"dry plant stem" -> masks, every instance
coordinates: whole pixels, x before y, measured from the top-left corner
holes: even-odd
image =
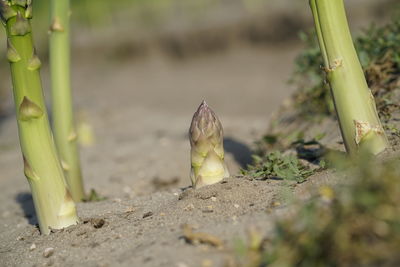
[[[339,121],[343,139],[346,147],[347,152],[351,155],[356,155],[358,151],[362,150],[374,154],[378,154],[384,150],[389,146],[387,138],[385,134],[378,116],[374,99],[369,89],[360,63],[356,53],[347,21],[343,0],[310,0],[310,4],[314,18],[315,26],[324,62],[324,69],[327,74],[327,79],[329,83]]]
[[[194,188],[198,188],[207,185],[214,184],[230,176],[224,160],[223,137],[223,131],[221,123],[214,113],[204,101],[203,101],[194,115],[189,132],[189,136],[191,147],[191,180]]]
[[[53,130],[56,144],[66,178],[73,200],[77,203],[85,198],[77,141],[77,136],[74,125],[74,118],[72,104],[72,100],[70,76],[70,35],[69,24],[70,0],[51,0],[51,15],[50,38],[50,68],[51,74],[52,96]]]
[[[7,57],[10,63],[20,143],[24,162],[24,172],[30,185],[37,217],[39,222],[40,229],[43,234],[49,234],[51,229],[60,229],[77,223],[78,219],[74,203],[65,182],[63,173],[57,153],[50,128],[42,90],[39,70],[40,66],[40,61],[35,52],[33,45],[30,22],[31,16],[31,1],[15,1],[0,0],[0,10],[7,35]]]

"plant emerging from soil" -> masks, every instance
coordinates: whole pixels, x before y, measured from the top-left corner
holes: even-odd
[[[363,157],[358,169],[352,171],[353,177],[349,184],[339,185],[335,187],[321,186],[318,194],[306,202],[295,206],[295,211],[277,220],[274,226],[273,234],[266,238],[256,247],[251,247],[251,260],[245,257],[247,263],[252,261],[254,266],[373,266],[398,266],[400,262],[400,256],[398,252],[400,241],[400,184],[400,175],[399,160],[390,160],[384,163],[371,160]]]
[[[198,188],[207,185],[214,184],[229,176],[229,172],[224,160],[223,135],[223,129],[221,123],[215,114],[204,100],[194,114],[189,131],[189,136],[191,147],[191,180],[194,188]]]
[[[69,26],[70,0],[51,0],[51,7],[50,45],[50,62],[52,94],[52,100],[53,128],[55,140],[58,151],[66,177],[66,181],[69,187],[73,199],[76,202],[82,201],[85,197],[77,143],[77,134],[75,130],[72,102],[70,74],[70,33]]]
[[[65,182],[63,173],[51,132],[43,94],[39,70],[41,65],[40,61],[35,52],[33,45],[30,21],[32,17],[32,0],[0,0],[0,12],[2,21],[5,26],[7,35],[7,58],[10,64],[19,135],[24,164],[24,172],[30,185],[35,208],[41,232],[47,235],[52,229],[58,229],[75,224],[78,220],[74,203]]]
[[[315,27],[324,63],[324,70],[326,73],[326,78],[330,85],[333,100],[335,104],[335,109],[338,117],[343,139],[347,152],[353,155],[357,153],[359,149],[368,150],[370,153],[377,154],[381,152],[389,146],[386,136],[378,116],[373,95],[369,89],[366,81],[354,47],[348,25],[344,7],[343,0],[310,0],[310,4],[314,19]]]

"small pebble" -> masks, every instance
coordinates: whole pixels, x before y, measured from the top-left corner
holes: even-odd
[[[215,197],[211,197],[211,200],[214,202],[218,201],[217,200],[217,198]]]
[[[187,205],[184,209],[186,211],[190,211],[194,209],[195,208],[193,204],[191,204]]]
[[[29,250],[32,251],[36,249],[36,246],[34,242],[30,247]]]
[[[123,236],[121,234],[117,234],[115,237],[115,239],[121,239]]]
[[[235,209],[236,208],[239,208],[239,205],[238,204],[234,204]]]
[[[43,257],[47,258],[53,255],[54,253],[54,248],[50,247],[48,248],[46,248],[43,253]]]

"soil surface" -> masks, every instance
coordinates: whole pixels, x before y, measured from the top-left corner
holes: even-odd
[[[209,259],[217,264],[224,260],[222,250],[201,246],[188,245],[182,239],[181,225],[186,224],[197,226],[198,230],[214,234],[226,242],[228,249],[234,239],[257,221],[262,226],[269,216],[266,212],[278,194],[280,182],[254,182],[243,179],[232,178],[225,183],[193,192],[191,188],[184,192],[186,196],[179,200],[183,188],[190,186],[190,147],[187,135],[193,113],[204,98],[218,115],[224,126],[226,158],[231,173],[237,173],[241,166],[251,162],[251,146],[267,128],[269,115],[278,108],[280,103],[291,91],[285,82],[289,76],[293,59],[299,50],[299,46],[275,48],[236,48],[225,53],[177,62],[161,56],[120,64],[99,59],[95,69],[92,62],[80,61],[73,69],[76,107],[93,129],[96,142],[91,146],[82,148],[81,153],[86,189],[93,188],[108,200],[95,203],[83,203],[78,206],[79,215],[84,223],[64,231],[41,237],[38,231],[28,184],[23,176],[15,118],[11,115],[1,123],[0,160],[2,200],[0,233],[2,241],[0,255],[6,265],[24,265],[52,263],[58,265],[78,265],[83,262],[90,266],[111,265],[117,261],[120,265],[147,266],[199,266],[202,260]],[[91,219],[105,219],[105,225],[97,229],[92,226]],[[55,248],[54,255],[48,258],[41,256],[47,247]],[[37,249],[29,250],[33,243]]]
[[[306,182],[299,185],[277,180],[259,181],[238,176],[240,168],[251,162],[253,144],[266,132],[270,116],[294,90],[286,83],[293,69],[293,60],[302,48],[298,41],[265,43],[260,46],[238,42],[219,52],[197,54],[193,57],[175,58],[157,49],[143,57],[134,56],[117,61],[112,55],[120,48],[96,47],[97,41],[93,41],[93,51],[88,44],[77,47],[74,54],[72,70],[75,105],[79,124],[91,128],[94,136],[93,143],[82,146],[81,154],[86,190],[94,189],[108,200],[77,204],[81,223],[43,237],[39,232],[28,184],[23,174],[16,123],[9,94],[0,121],[0,237],[0,266],[164,266],[221,266],[232,261],[237,240],[245,240],[247,231],[258,228],[261,234],[269,232],[275,215],[287,212],[284,195],[289,191],[302,198],[309,196],[315,185],[335,181],[331,172],[323,172],[309,178]],[[226,159],[232,177],[219,184],[195,190],[189,189],[190,181],[189,143],[187,134],[192,116],[203,99],[213,108],[224,126]],[[48,92],[48,70],[46,66],[42,70],[44,85]],[[2,86],[9,87],[9,83],[2,82]]]

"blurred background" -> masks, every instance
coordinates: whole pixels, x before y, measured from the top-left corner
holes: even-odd
[[[287,60],[291,61],[296,52],[301,48],[298,33],[313,27],[307,0],[140,0],[121,0],[117,1],[97,0],[72,0],[72,37],[74,69],[90,63],[94,67],[99,63],[111,66],[120,73],[140,61],[157,59],[167,61],[171,68],[178,68],[188,63],[181,60],[199,60],[208,65],[208,73],[198,73],[202,70],[187,71],[176,81],[168,81],[161,86],[151,86],[154,94],[170,86],[181,93],[181,98],[190,95],[189,99],[176,103],[174,94],[168,94],[164,97],[151,98],[145,103],[159,107],[160,101],[164,104],[167,102],[175,108],[193,107],[202,98],[208,98],[211,102],[214,97],[229,93],[231,97],[225,96],[221,107],[235,113],[247,106],[246,112],[266,112],[262,105],[266,100],[255,96],[273,87],[284,90],[274,84],[274,79],[285,80],[291,71],[290,66],[281,67]],[[376,1],[372,0],[346,0],[352,28],[358,31],[372,23],[382,23],[389,15],[393,1],[389,0]],[[47,62],[48,0],[35,0],[33,25],[36,45],[43,61]],[[131,76],[115,85],[115,81],[109,82],[115,87],[139,91],[138,80]],[[1,64],[1,88],[8,87],[7,81],[8,73],[7,64]],[[175,83],[183,81],[187,75],[194,75],[190,87],[183,83],[180,87]],[[156,77],[163,67],[154,65],[149,71]],[[268,75],[269,69],[273,70],[272,81],[262,79]],[[239,79],[241,75],[246,75],[246,80],[239,85],[235,79]],[[239,97],[234,108],[230,99],[235,96]],[[236,73],[228,78],[220,77],[230,71]],[[256,68],[265,75],[254,74]],[[220,65],[213,64],[212,60],[218,61]],[[204,62],[205,57],[209,59],[209,63]],[[80,79],[74,72],[74,79]],[[83,87],[77,83],[76,89]],[[248,107],[247,101],[254,103]],[[140,92],[135,98],[142,97]],[[0,36],[4,40],[4,31]],[[5,48],[4,41],[1,50]]]
[[[83,132],[94,133],[82,150],[83,167],[88,188],[94,187],[106,195],[135,195],[158,190],[157,186],[176,185],[184,186],[189,184],[189,146],[187,134],[192,115],[204,98],[219,116],[225,128],[227,158],[233,174],[249,162],[253,142],[262,135],[268,125],[268,118],[293,91],[297,86],[287,83],[293,70],[293,62],[303,46],[298,34],[312,29],[312,19],[307,0],[121,0],[117,1],[97,0],[72,0],[72,81],[77,120]],[[5,32],[0,30],[0,163],[1,177],[22,176],[8,65],[5,59]],[[346,0],[350,26],[355,34],[373,24],[383,24],[390,16],[396,0]],[[49,98],[48,47],[48,0],[34,0],[33,31],[37,50],[43,62],[42,75],[46,98]],[[24,179],[18,179],[24,186],[28,187]]]

